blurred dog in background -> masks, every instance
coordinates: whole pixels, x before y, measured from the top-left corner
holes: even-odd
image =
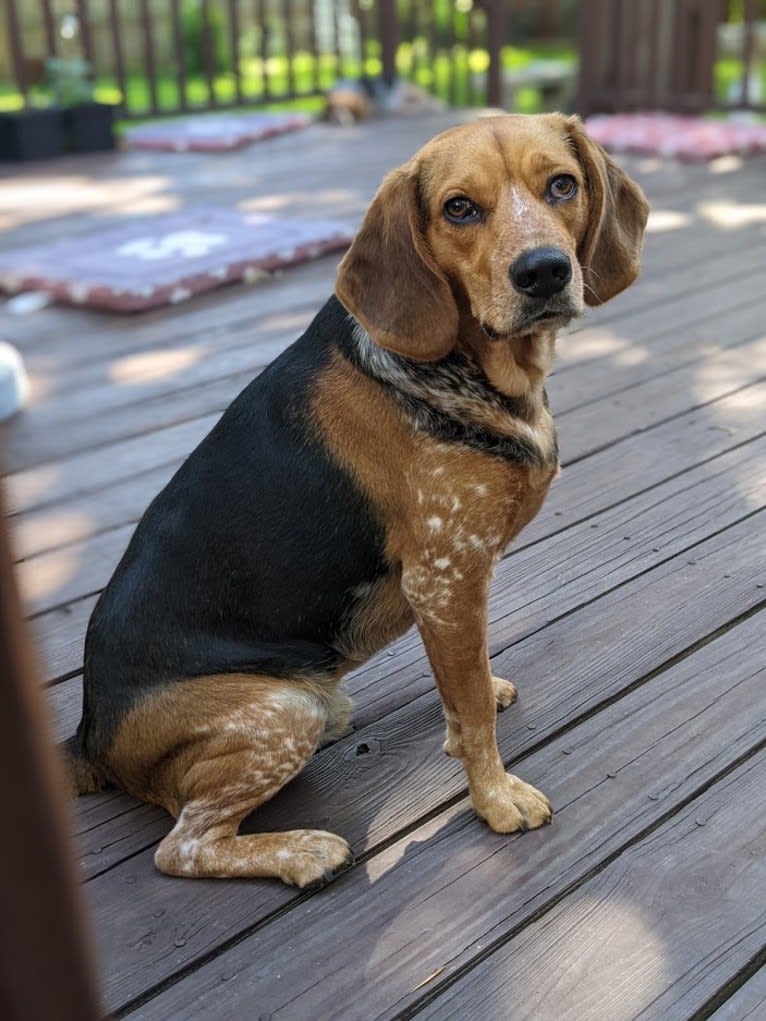
[[[358,80],[341,80],[328,92],[323,116],[324,120],[344,126],[348,126],[378,116],[392,114],[408,115],[439,111],[446,108],[445,103],[414,83],[398,80],[389,85],[382,77],[365,77]]]

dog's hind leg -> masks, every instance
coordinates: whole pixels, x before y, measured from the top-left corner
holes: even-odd
[[[337,692],[328,696],[311,684],[237,675],[183,681],[133,711],[123,724],[110,756],[115,772],[131,779],[125,785],[139,796],[164,805],[177,819],[174,829],[159,843],[154,862],[164,874],[192,877],[276,877],[300,887],[328,879],[336,869],[351,860],[348,844],[339,836],[322,830],[303,830],[251,835],[237,835],[242,820],[297,775],[313,754],[327,729],[337,729],[349,701]],[[126,770],[125,748],[144,743],[147,728],[152,732],[150,761]],[[144,783],[136,784],[140,773]]]

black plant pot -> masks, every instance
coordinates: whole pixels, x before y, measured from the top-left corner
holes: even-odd
[[[41,109],[26,108],[18,111],[0,113],[0,160],[25,161],[55,157],[66,151],[66,136],[63,113],[61,109],[54,107]]]
[[[116,146],[113,128],[114,106],[91,102],[67,108],[64,112],[65,125],[70,151],[77,153],[86,153],[112,150]]]

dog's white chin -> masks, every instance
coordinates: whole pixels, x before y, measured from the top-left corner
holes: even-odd
[[[480,323],[482,330],[489,340],[496,342],[509,341],[519,338],[526,338],[538,335],[554,333],[566,326],[573,319],[578,317],[582,313],[570,311],[534,318],[524,318],[516,321],[512,324],[497,328],[485,322]]]

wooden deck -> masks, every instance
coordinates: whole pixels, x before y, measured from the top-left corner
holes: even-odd
[[[628,161],[655,208],[641,282],[562,337],[549,393],[557,417],[565,469],[542,512],[499,566],[491,603],[490,643],[495,671],[518,681],[521,700],[497,721],[502,752],[508,765],[549,794],[557,811],[553,825],[517,838],[493,835],[469,810],[461,767],[441,754],[442,714],[421,645],[411,633],[351,678],[355,732],[317,755],[304,773],[258,815],[259,829],[321,825],[349,838],[357,864],[324,890],[301,893],[270,881],[189,881],[164,878],[152,867],[153,848],[170,824],[162,812],[114,792],[79,800],[73,818],[107,1003],[117,1016],[148,1021],[251,1018],[362,1021],[377,1018],[535,1019],[740,1019],[766,1016],[766,577],[765,562],[766,224],[763,157],[687,168],[648,159]],[[173,308],[131,317],[52,307],[21,318],[0,308],[0,335],[21,348],[34,383],[33,406],[4,430],[7,485],[21,577],[60,737],[70,734],[79,716],[82,643],[87,618],[144,507],[239,389],[299,333],[331,290],[336,259],[329,257],[256,287],[232,287]],[[447,115],[351,129],[322,127],[226,156],[124,154],[48,165],[0,180],[0,223],[6,245],[97,227],[135,213],[211,200],[358,221],[381,176],[452,119]]]

